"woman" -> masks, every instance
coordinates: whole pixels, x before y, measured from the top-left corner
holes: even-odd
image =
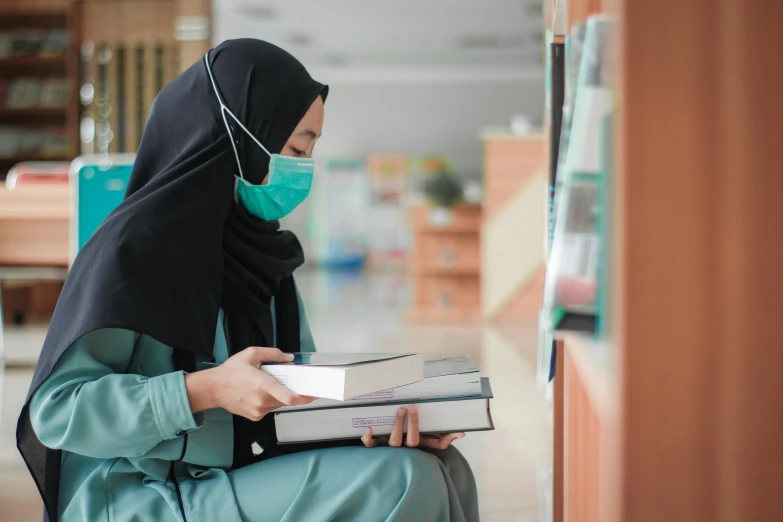
[[[469,521],[478,519],[475,483],[466,461],[450,444],[460,433],[435,438],[418,434],[416,408],[400,411],[391,437],[376,440],[368,429],[359,447],[277,446],[271,412],[282,405],[309,403],[312,398],[297,396],[257,369],[263,362],[288,360],[285,353],[315,349],[291,273],[303,263],[303,252],[293,233],[280,231],[277,221],[303,200],[310,188],[313,147],[321,132],[327,87],[315,82],[292,56],[269,44],[251,39],[224,42],[162,90],[152,108],[124,202],[106,220],[77,257],[61,295],[17,430],[18,445],[39,487],[51,521],[320,521]],[[402,425],[408,415],[408,437],[403,440]],[[203,369],[207,362],[223,363]]]

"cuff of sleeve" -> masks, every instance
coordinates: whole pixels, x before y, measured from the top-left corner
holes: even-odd
[[[149,378],[148,382],[151,403],[156,424],[163,440],[170,440],[184,435],[200,426],[191,411],[184,380],[184,372],[180,371]]]

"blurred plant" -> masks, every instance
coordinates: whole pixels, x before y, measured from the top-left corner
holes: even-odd
[[[444,207],[450,207],[461,200],[463,196],[462,182],[456,175],[445,169],[428,176],[424,182],[424,192],[427,197],[434,205]]]

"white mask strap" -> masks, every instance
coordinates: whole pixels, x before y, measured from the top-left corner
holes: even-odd
[[[272,155],[264,146],[242,123],[231,111],[224,102],[216,83],[211,67],[209,59],[209,52],[204,57],[209,77],[221,109],[221,114],[228,133],[230,137],[231,144],[234,151],[240,176],[244,179],[235,140],[226,116],[227,113],[251,139],[265,152],[271,157]]]

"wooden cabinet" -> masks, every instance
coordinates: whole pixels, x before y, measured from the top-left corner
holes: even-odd
[[[66,267],[69,259],[69,188],[68,183],[20,183],[12,192],[0,184],[0,266],[49,266]],[[57,301],[62,286],[61,282],[16,281],[3,281],[1,287],[3,320],[8,323],[45,321],[51,314]]]
[[[480,272],[479,245],[479,239],[478,234],[448,233],[440,234],[422,234],[419,239],[414,265],[416,270],[423,274],[476,275]]]
[[[477,275],[436,275],[434,276],[422,276],[418,278],[417,283],[416,301],[420,308],[449,314],[458,312],[468,316],[479,307],[479,292]]]
[[[491,215],[501,210],[514,194],[526,184],[531,176],[535,176],[545,165],[546,155],[546,143],[542,135],[525,136],[488,136],[485,145],[484,184],[484,206]]]
[[[414,303],[409,315],[412,320],[442,322],[456,322],[477,320],[480,314],[480,243],[481,207],[474,205],[461,205],[447,211],[437,210],[424,206],[414,208],[412,216],[414,239],[411,272],[414,277]]]
[[[11,266],[67,266],[69,258],[69,189],[68,183],[40,184],[19,185],[13,192],[0,185],[0,265]]]
[[[481,306],[484,319],[499,323],[532,323],[536,321],[542,302],[545,259],[546,197],[546,139],[540,134],[518,136],[506,133],[486,133],[485,138],[483,219],[480,252],[483,270]]]

